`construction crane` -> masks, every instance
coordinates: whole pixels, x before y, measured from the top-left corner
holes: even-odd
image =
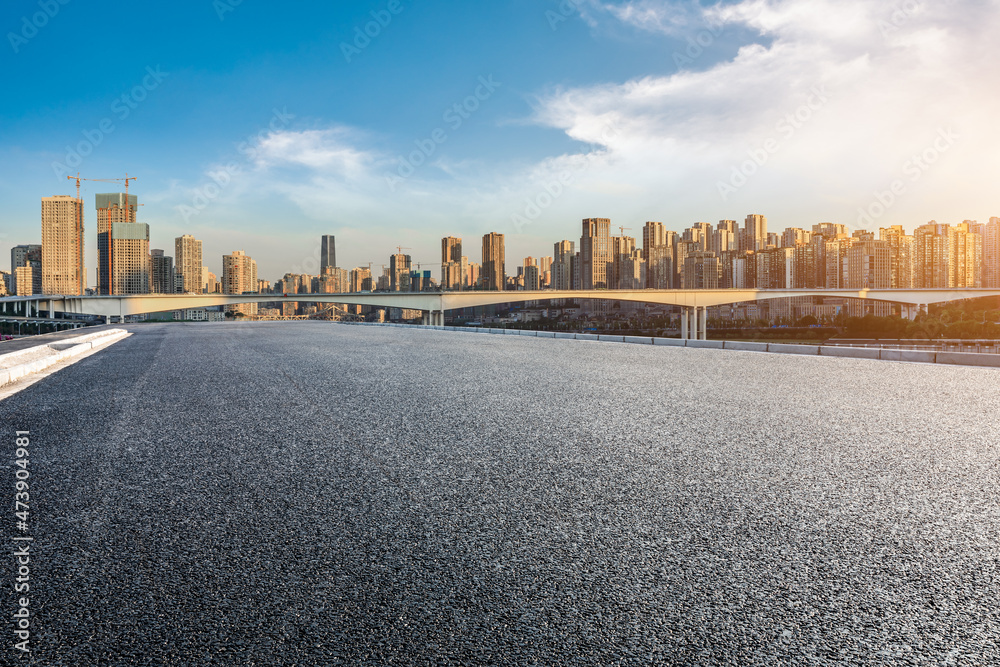
[[[630,231],[633,229],[631,228],[619,227],[621,236],[624,236],[624,231],[628,230]]]
[[[425,262],[421,263],[422,262],[416,262],[415,264],[417,268],[418,271],[420,271],[422,265],[435,266],[441,266],[441,263],[429,263]]]
[[[397,254],[402,254],[402,250],[407,249],[411,249],[413,248],[397,246],[396,245],[398,252]]]
[[[127,199],[129,186],[129,181],[137,180],[137,177],[129,177],[126,172],[126,178],[102,179],[81,178],[78,171],[77,176],[67,176],[67,180],[76,180],[77,198],[80,198],[80,181],[105,182],[120,182],[124,181],[125,187],[126,203]]]
[[[95,179],[81,178],[79,172],[76,177],[71,176],[67,176],[67,180],[75,180],[76,184],[77,200],[80,200],[80,181],[103,182],[107,182],[111,183],[124,181],[125,185],[125,198],[124,207],[126,211],[126,222],[130,218],[127,212],[129,207],[128,190],[130,181],[137,180],[137,177],[129,177],[127,172],[125,178],[105,179]],[[112,254],[109,247],[108,283],[107,288],[108,294],[113,294],[112,268],[111,267]]]

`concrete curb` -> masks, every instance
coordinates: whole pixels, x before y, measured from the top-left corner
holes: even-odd
[[[61,362],[72,359],[92,350],[112,344],[130,335],[128,331],[121,329],[109,329],[104,331],[46,345],[40,345],[6,355],[2,355],[1,359],[7,360],[14,359],[36,353],[41,348],[46,347],[55,351],[55,353],[33,361],[14,365],[5,369],[0,369],[0,387],[13,383],[27,376],[44,370]]]
[[[1000,368],[1000,354],[925,351],[921,350],[906,350],[784,343],[772,343],[748,341],[687,340],[668,338],[561,332],[549,332],[514,329],[488,329],[476,327],[447,327],[451,330],[473,333],[486,333],[590,341],[704,349],[718,349],[802,355],[918,363],[932,363],[989,368]],[[358,326],[398,326],[425,329],[442,329],[442,327],[432,327],[417,325],[401,325],[386,323],[343,323]]]
[[[768,352],[768,344],[761,342],[739,341],[725,341],[723,347],[727,349],[742,351]]]
[[[819,349],[820,356],[871,359],[881,359],[881,350],[877,348],[847,347],[835,346],[821,346]]]

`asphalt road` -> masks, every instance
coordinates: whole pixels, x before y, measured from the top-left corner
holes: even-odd
[[[296,322],[260,324],[174,324],[127,327],[136,334],[0,403],[6,433],[3,505],[13,515],[13,430],[31,430],[31,658],[17,654],[8,622],[0,664],[85,665],[729,664],[734,665],[860,664],[993,665],[1000,661],[1000,372],[987,369]],[[0,602],[8,620],[15,612],[14,557],[0,556]],[[12,515],[3,521],[8,538],[15,533]]]

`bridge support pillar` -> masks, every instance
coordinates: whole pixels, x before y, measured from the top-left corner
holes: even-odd
[[[426,326],[430,325],[430,321],[431,315],[430,311],[422,311],[422,326]]]
[[[681,307],[680,326],[680,338],[684,340],[688,339],[689,326],[688,317],[688,307]]]
[[[689,309],[689,326],[688,339],[693,340],[699,340],[699,335],[698,330],[699,314],[697,306]]]
[[[699,321],[698,325],[699,331],[699,340],[707,340],[707,307],[698,307],[699,317]]]

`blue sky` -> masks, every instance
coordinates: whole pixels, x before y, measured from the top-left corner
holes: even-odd
[[[560,238],[578,239],[583,217],[606,217],[637,234],[645,220],[660,220],[677,231],[693,223],[764,213],[773,230],[830,220],[856,226],[950,222],[1000,215],[992,193],[998,104],[991,41],[1000,16],[997,2],[769,0],[701,4],[663,0],[514,0],[506,2],[296,2],[280,6],[255,0],[199,0],[152,6],[74,0],[6,3],[0,16],[4,103],[0,109],[0,233],[5,247],[39,240],[39,197],[73,193],[66,171],[92,178],[138,177],[131,187],[144,204],[139,217],[151,225],[152,245],[172,251],[174,237],[188,232],[205,241],[206,265],[218,273],[222,254],[241,248],[258,260],[261,276],[274,281],[287,271],[314,272],[320,234],[335,233],[341,266],[382,264],[396,245],[409,246],[415,261],[438,262],[441,236],[461,235],[471,261],[479,261],[481,235],[491,231],[506,233],[509,269],[527,255],[547,255]],[[111,184],[85,183],[88,277],[96,264],[93,194],[117,189]],[[366,26],[375,37],[354,43]]]

